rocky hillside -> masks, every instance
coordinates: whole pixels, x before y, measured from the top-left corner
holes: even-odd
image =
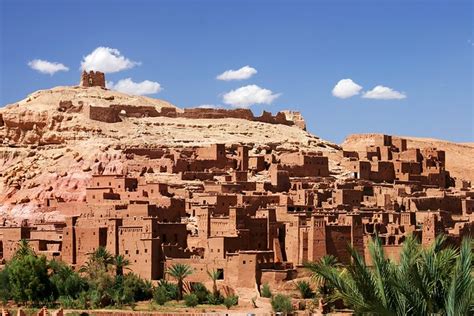
[[[422,138],[408,137],[402,136],[408,140],[407,146],[411,148],[415,147],[420,148],[433,147],[446,151],[446,167],[450,172],[451,176],[470,181],[474,183],[474,143],[457,143],[436,139]],[[347,137],[341,146],[347,150],[364,150],[366,146],[374,145],[374,136],[378,134],[354,134]]]
[[[231,118],[215,119],[196,119],[161,117],[124,117],[118,123],[106,123],[89,119],[85,113],[86,106],[107,107],[114,105],[141,106],[153,106],[159,111],[163,108],[176,108],[178,112],[182,110],[163,100],[128,95],[98,87],[60,87],[35,92],[22,101],[0,108],[0,214],[16,217],[30,217],[35,214],[47,212],[48,208],[40,207],[45,198],[54,196],[58,199],[66,201],[84,200],[85,188],[93,173],[112,174],[125,173],[123,149],[134,147],[152,147],[167,146],[174,147],[203,146],[215,143],[223,143],[230,144],[241,143],[252,146],[254,152],[260,152],[268,148],[293,150],[324,151],[332,155],[339,153],[339,146],[323,140],[297,127]],[[331,163],[332,170],[338,170],[337,164]]]

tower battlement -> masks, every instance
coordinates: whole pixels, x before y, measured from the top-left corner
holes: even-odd
[[[105,88],[105,77],[104,73],[97,71],[96,72],[92,71],[86,72],[88,71],[83,71],[81,75],[81,77],[80,86],[85,87],[91,87],[98,86],[104,88]]]

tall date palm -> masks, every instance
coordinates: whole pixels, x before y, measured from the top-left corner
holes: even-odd
[[[178,292],[178,300],[181,300],[183,296],[183,293],[184,279],[188,276],[192,274],[192,270],[191,267],[185,264],[178,263],[171,266],[167,269],[167,273],[172,277],[177,280]]]
[[[207,272],[208,276],[209,276],[213,283],[213,294],[214,296],[218,296],[219,294],[217,286],[217,281],[221,276],[221,271],[216,269],[214,269],[210,271],[208,270]]]
[[[124,272],[125,269],[129,269],[130,264],[131,264],[129,259],[125,258],[124,256],[119,254],[113,259],[113,264],[115,265],[116,273],[117,276],[123,276]]]

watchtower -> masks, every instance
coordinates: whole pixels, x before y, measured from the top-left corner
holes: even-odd
[[[81,79],[80,86],[85,87],[91,87],[98,86],[104,88],[105,88],[105,77],[104,73],[98,71],[94,72],[95,71],[86,72],[88,71],[83,71],[81,77]]]

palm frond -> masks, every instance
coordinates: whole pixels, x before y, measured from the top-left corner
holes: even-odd
[[[445,300],[445,311],[447,316],[462,315],[467,315],[474,304],[474,283],[472,273],[472,255],[471,240],[467,238],[463,240],[461,245],[459,255],[457,258],[451,281]]]

